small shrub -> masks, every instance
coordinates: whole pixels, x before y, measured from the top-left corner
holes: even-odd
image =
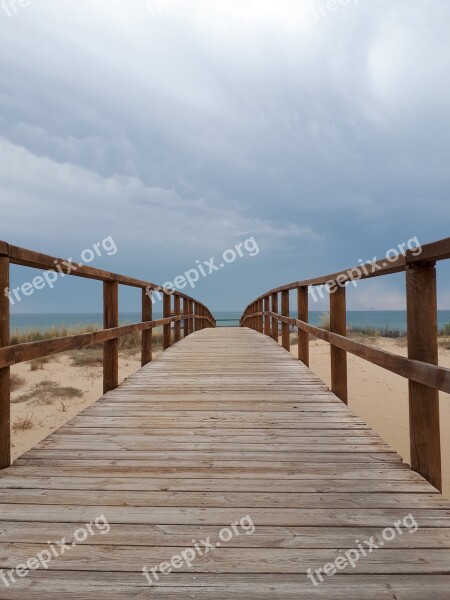
[[[31,361],[30,364],[30,370],[33,371],[42,370],[44,369],[44,365],[49,363],[51,358],[47,357],[43,357]]]
[[[32,414],[31,416],[27,416],[21,417],[16,418],[12,426],[13,431],[15,432],[19,431],[23,431],[31,429],[34,427],[34,423],[32,418]]]
[[[72,366],[81,367],[97,367],[103,365],[103,351],[100,349],[86,349],[84,350],[75,352],[71,356]]]
[[[37,404],[43,404],[48,405],[53,404],[55,399],[71,399],[77,397],[83,397],[83,391],[74,387],[61,387],[58,383],[47,380],[44,380],[34,386],[28,393],[23,395],[16,399],[17,403],[25,402],[31,400],[35,400]]]
[[[10,380],[10,388],[13,393],[15,391],[24,385],[26,381],[25,378],[22,377],[16,374],[12,374]]]

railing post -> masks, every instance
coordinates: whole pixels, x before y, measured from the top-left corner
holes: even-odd
[[[118,375],[118,357],[119,341],[117,338],[105,342],[103,353],[104,357],[103,364],[103,392],[104,394],[118,387],[119,382]],[[104,328],[109,329],[119,326],[118,287],[118,281],[105,281],[103,285],[104,295]]]
[[[272,337],[278,344],[279,332],[279,325],[278,318],[276,317],[272,317]],[[274,313],[278,314],[278,295],[277,293],[273,293],[271,299],[271,309],[272,313]]]
[[[183,306],[184,324],[183,322],[184,328],[184,337],[187,337],[189,334],[189,318],[188,320],[187,316],[189,313],[189,303],[188,299],[184,298],[183,299]]]
[[[152,352],[153,330],[149,329],[142,332],[141,364],[144,366],[152,361]],[[152,291],[148,288],[142,290],[142,322],[148,322],[153,320],[152,299]]]
[[[257,303],[257,313],[261,313],[257,318],[257,330],[259,333],[263,333],[263,314],[262,316],[263,308],[263,301],[261,298]]]
[[[270,336],[271,334],[271,323],[270,316],[266,314],[264,317],[264,331],[265,335]],[[270,313],[270,298],[271,297],[267,296],[264,299],[264,312],[268,313],[269,311]]]
[[[5,367],[0,369],[0,469],[8,468],[11,464],[11,435],[10,412],[10,367]],[[9,258],[6,256],[0,256],[0,347],[10,345],[10,306],[9,299],[5,292],[9,287]]]
[[[308,322],[309,318],[308,308],[309,309],[308,287],[299,287],[297,291],[298,303],[298,320],[305,322]],[[305,365],[309,367],[309,334],[298,328],[298,357]]]
[[[282,322],[282,346],[288,351],[290,351],[290,328],[289,324]],[[282,316],[286,317],[290,317],[289,310],[289,290],[284,290],[281,292],[282,312]]]
[[[407,313],[408,357],[412,359],[438,365],[438,340],[436,274],[435,263],[431,264],[417,264],[409,266],[406,271],[407,291]],[[442,489],[440,430],[439,401],[439,391],[426,386],[409,380],[409,404],[411,463],[412,469],[419,473],[440,491]]]
[[[167,349],[172,345],[171,323],[167,323],[169,324],[163,325],[163,350]],[[163,291],[163,318],[169,318],[171,315],[171,295],[167,291]]]
[[[180,297],[177,293],[174,297],[174,315],[178,318],[181,314],[181,306]],[[179,320],[175,323],[174,330],[174,341],[175,343],[181,340],[181,321]]]
[[[346,404],[348,404],[347,369],[347,355],[346,351],[331,345],[331,386],[333,393],[341,399]],[[346,299],[346,287],[336,286],[335,290],[330,292],[330,331],[343,336],[347,336]]]

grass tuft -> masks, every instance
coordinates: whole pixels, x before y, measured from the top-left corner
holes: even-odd
[[[44,365],[50,363],[50,357],[44,357],[36,359],[30,361],[30,369],[31,371],[44,370]]]
[[[25,384],[26,382],[25,378],[20,376],[16,374],[12,374],[10,378],[10,388],[12,392],[16,391],[17,390]]]
[[[14,401],[17,403],[23,403],[31,400],[35,400],[37,404],[43,404],[48,405],[53,404],[55,399],[63,399],[68,400],[76,397],[80,398],[83,397],[83,391],[74,387],[62,387],[58,383],[48,380],[44,380],[32,387],[29,392],[19,397]]]
[[[12,426],[12,430],[15,432],[28,430],[33,428],[34,426],[32,415],[30,416],[25,416],[16,418]]]

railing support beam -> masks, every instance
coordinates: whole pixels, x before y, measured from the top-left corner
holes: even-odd
[[[171,323],[163,325],[163,350],[168,349],[172,344]],[[171,315],[171,295],[164,290],[163,299],[163,318],[169,318]]]
[[[119,339],[114,339],[105,342],[103,353],[104,357],[103,364],[103,393],[105,394],[110,391],[117,388],[119,383],[118,364]],[[104,328],[109,329],[119,326],[118,287],[118,281],[109,281],[103,283],[104,297]]]
[[[180,341],[181,337],[181,322],[180,320],[174,323],[174,342],[176,343]],[[181,316],[181,300],[179,295],[175,295],[174,300],[174,315],[177,317]]]
[[[278,319],[276,316],[272,316],[272,337],[277,343],[279,336],[279,328]],[[277,314],[278,314],[278,294],[274,292],[271,296],[271,312]]]
[[[407,308],[408,354],[409,358],[436,365],[438,364],[438,336],[437,311],[436,269],[434,264],[414,264],[406,270],[407,292]],[[439,398],[438,390],[409,380],[409,404],[410,426],[411,468],[419,473],[440,491],[442,488]]]
[[[0,368],[0,469],[8,468],[11,464],[11,439],[10,406],[10,367]],[[5,293],[5,290],[9,289],[9,269],[10,265],[8,256],[0,256],[0,347],[10,345],[10,306],[9,299]]]
[[[289,324],[282,322],[282,346],[288,351],[290,351],[290,328]],[[281,293],[282,316],[289,317],[289,291],[284,289]]]
[[[308,287],[299,287],[297,291],[298,309],[298,320],[309,322],[309,315],[308,311],[309,307]],[[298,328],[298,357],[305,365],[309,367],[309,334]]]
[[[264,317],[264,332],[266,336],[270,336],[271,334],[271,321],[270,316],[266,314]],[[264,312],[266,313],[270,312],[270,298],[271,297],[267,296],[264,299]]]
[[[334,394],[340,398],[346,404],[348,404],[347,364],[347,355],[346,351],[331,345],[331,388]],[[330,291],[330,331],[343,336],[347,336],[346,298],[346,287],[341,287],[336,285],[335,289]]]
[[[189,301],[185,298],[183,298],[183,309],[184,321],[183,325],[184,329],[184,337],[187,337],[189,334],[189,318],[188,320],[187,316],[189,313]]]
[[[150,329],[142,332],[141,364],[144,366],[152,361],[152,352],[153,330]],[[153,317],[152,294],[151,290],[147,288],[142,290],[142,321],[147,322],[152,321]]]

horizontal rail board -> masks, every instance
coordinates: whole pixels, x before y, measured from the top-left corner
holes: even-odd
[[[193,314],[189,315],[176,316],[158,320],[133,324],[82,334],[33,342],[18,344],[0,348],[0,368],[8,367],[25,362],[68,351],[80,349],[122,337],[134,332],[149,330],[186,319],[191,318],[206,320],[212,324],[212,320],[208,317]]]

